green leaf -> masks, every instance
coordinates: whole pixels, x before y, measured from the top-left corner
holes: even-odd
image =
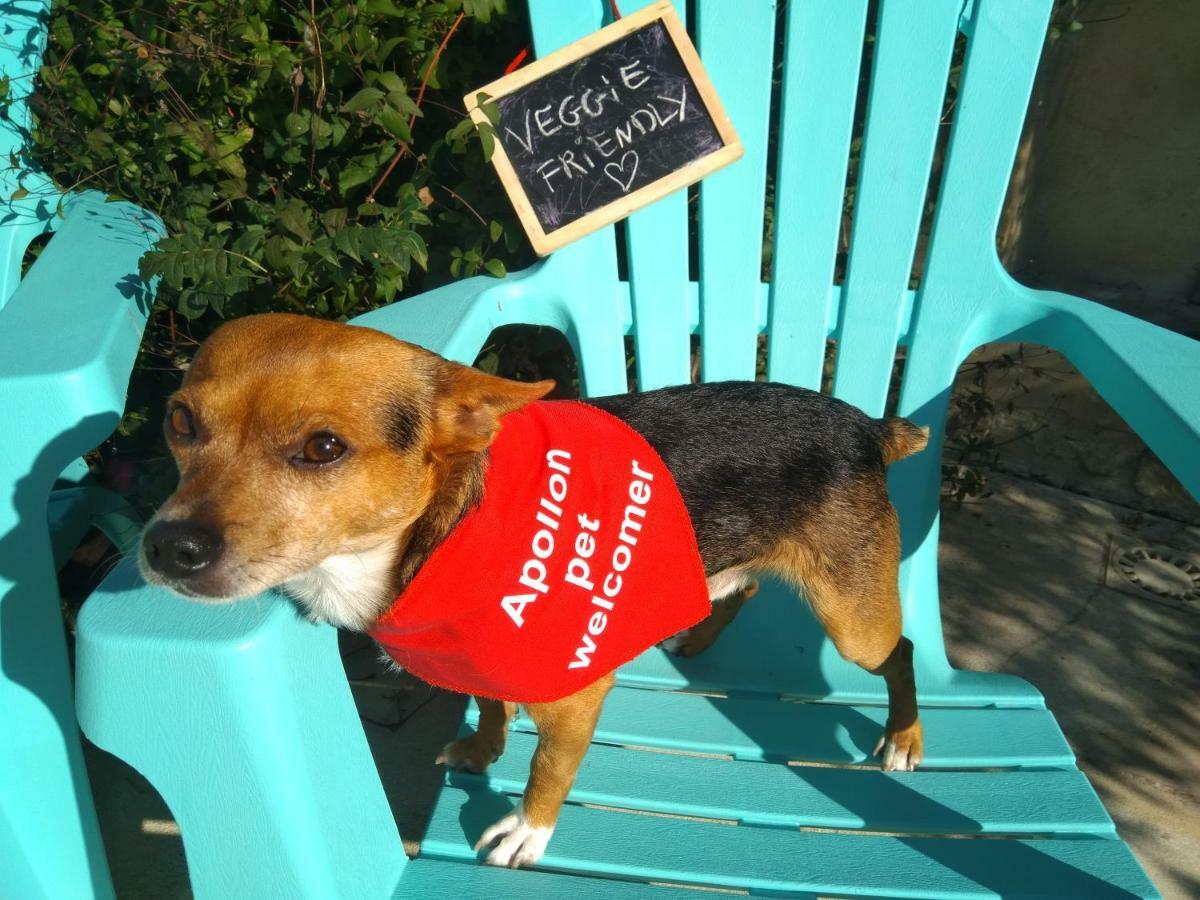
[[[419,66],[419,70],[422,74],[423,79],[426,80],[428,87],[435,90],[441,89],[443,85],[439,77],[440,59],[435,48],[428,53]]]
[[[111,153],[114,140],[111,135],[101,128],[95,128],[88,131],[85,137],[85,142],[88,149],[95,153],[100,154]]]
[[[489,225],[489,235],[490,239],[493,243],[497,241],[503,233],[503,226],[499,222],[492,220]]]
[[[497,258],[493,258],[488,260],[484,263],[484,267],[489,273],[498,278],[502,278],[506,276],[506,268],[503,262]]]
[[[405,39],[401,37],[392,37],[381,44],[375,55],[375,60],[376,64],[383,64],[390,55],[396,46],[397,46]]]
[[[390,91],[387,96],[388,103],[395,107],[402,113],[410,117],[422,117],[423,113],[412,98],[406,92],[400,91]]]
[[[243,178],[232,178],[221,180],[217,185],[219,193],[227,200],[234,200],[247,197],[247,181]]]
[[[356,225],[338,232],[334,237],[334,244],[339,250],[359,263],[362,263],[361,250],[361,241],[362,227]]]
[[[411,255],[423,269],[428,269],[428,250],[425,242],[421,235],[414,231],[407,231],[404,236],[405,241],[411,245]]]
[[[376,104],[386,96],[384,91],[374,87],[364,87],[352,96],[341,108],[343,112],[349,113],[362,111]]]
[[[254,129],[246,125],[235,132],[218,136],[215,152],[218,159],[218,163],[223,170],[236,178],[244,179],[248,173],[240,155],[240,150],[253,139]]]
[[[375,154],[352,158],[349,162],[341,171],[338,179],[340,188],[343,193],[372,179],[379,168],[379,163]]]
[[[58,15],[54,17],[51,33],[55,44],[61,51],[69,50],[75,46],[76,40],[66,15]]]
[[[494,152],[495,144],[495,133],[491,125],[480,124],[478,129],[484,161],[489,162]]]
[[[293,274],[299,247],[289,238],[282,235],[273,235],[267,239],[264,245],[264,257],[269,266],[278,273]]]
[[[293,138],[301,136],[308,132],[310,126],[311,114],[307,109],[301,112],[288,113],[285,119],[285,129],[288,135]]]
[[[379,114],[379,121],[393,136],[406,143],[412,141],[412,134],[404,115],[391,106],[385,106]]]
[[[192,320],[200,317],[208,310],[208,296],[189,288],[181,291],[177,296],[175,305],[176,311],[182,314],[187,319]]]
[[[381,71],[375,74],[375,81],[387,92],[393,92],[406,93],[406,84],[394,71]]]
[[[379,15],[384,15],[399,18],[407,17],[411,14],[396,6],[394,0],[368,0],[362,6],[367,12]]]
[[[279,218],[280,222],[286,229],[306,243],[311,241],[312,237],[311,227],[307,209],[301,201],[287,204],[281,211]]]
[[[327,230],[331,233],[335,233],[346,226],[348,218],[348,209],[339,207],[326,210],[320,213],[320,220]]]

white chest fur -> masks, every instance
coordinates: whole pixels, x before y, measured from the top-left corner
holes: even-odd
[[[388,596],[395,559],[395,546],[387,544],[360,553],[332,555],[312,569],[286,582],[283,588],[304,606],[311,618],[345,628],[365,630],[393,599]]]

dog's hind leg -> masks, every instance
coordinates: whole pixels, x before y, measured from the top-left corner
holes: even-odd
[[[900,551],[898,521],[882,483],[861,485],[860,490],[844,492],[838,500],[827,504],[806,526],[804,535],[783,541],[763,564],[803,587],[815,614],[841,656],[886,680],[889,708],[885,730],[874,752],[881,755],[884,770],[912,770],[923,760],[923,732],[918,713],[911,641],[902,635],[902,613],[897,583]]]
[[[867,584],[847,586],[811,577],[806,586],[812,608],[842,657],[885,679],[888,693],[888,716],[884,733],[874,750],[877,755],[881,753],[883,770],[912,770],[921,762],[923,751],[923,731],[918,716],[912,642],[901,634],[901,615],[895,570],[865,579]]]

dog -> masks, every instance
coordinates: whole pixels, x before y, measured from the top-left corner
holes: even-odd
[[[492,445],[506,420],[551,392],[554,382],[521,383],[489,375],[371,329],[282,314],[266,314],[227,322],[201,346],[165,411],[164,434],[180,470],[179,486],[145,528],[138,558],[145,579],[199,602],[223,603],[280,587],[314,620],[369,632],[482,498]],[[911,770],[922,761],[923,733],[917,710],[912,643],[901,634],[898,521],[886,489],[886,466],[925,447],[928,432],[901,418],[872,419],[852,406],[812,391],[777,384],[732,382],[679,387],[582,401],[627,426],[654,449],[673,478],[694,532],[710,614],[667,644],[687,656],[709,646],[755,590],[757,574],[771,574],[800,587],[840,655],[886,680],[890,712],[876,752],[885,770]],[[491,848],[486,862],[514,867],[536,863],[544,851],[615,677],[609,671],[560,700],[522,703],[539,732],[527,788],[517,808],[486,831],[476,849]],[[508,723],[519,705],[507,697],[476,696],[481,718],[474,734],[448,744],[438,762],[480,773],[504,751]]]

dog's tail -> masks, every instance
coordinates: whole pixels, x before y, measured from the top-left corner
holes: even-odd
[[[906,419],[899,417],[889,417],[882,420],[882,436],[881,447],[884,465],[888,465],[923,450],[927,445],[929,434],[929,427],[919,427]]]

